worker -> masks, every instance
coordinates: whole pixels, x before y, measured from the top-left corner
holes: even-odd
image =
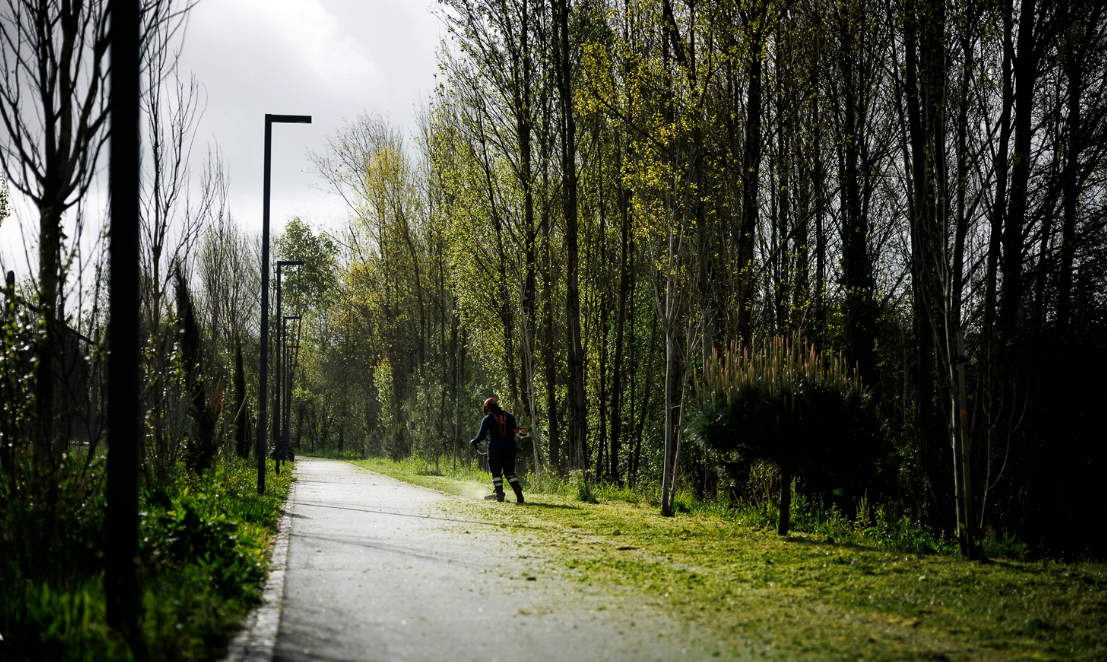
[[[524,504],[524,498],[520,484],[515,472],[516,447],[515,440],[517,429],[516,420],[511,413],[503,411],[495,397],[489,397],[483,405],[485,415],[482,422],[479,434],[470,442],[473,447],[488,437],[488,464],[493,477],[493,482],[496,500],[503,503],[505,496],[503,481],[505,475],[517,498],[517,503]]]

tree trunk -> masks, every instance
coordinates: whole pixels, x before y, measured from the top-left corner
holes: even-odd
[[[570,428],[569,436],[573,467],[584,471],[588,470],[585,443],[587,431],[586,397],[584,379],[584,355],[581,337],[579,274],[578,188],[577,181],[575,112],[573,102],[569,23],[571,0],[556,0],[557,14],[557,67],[561,114],[562,167],[564,215],[566,227],[566,311],[568,350]]]
[[[780,466],[781,482],[778,509],[778,535],[784,536],[788,535],[790,527],[790,511],[792,499],[791,483],[792,481],[792,470],[791,463],[785,459]]]
[[[62,443],[57,434],[55,401],[57,390],[56,376],[57,358],[60,348],[58,311],[60,257],[62,234],[60,205],[53,202],[48,202],[39,207],[40,217],[39,242],[39,280],[40,292],[38,304],[43,330],[38,336],[35,349],[36,359],[34,370],[35,411],[36,415],[33,442],[33,474],[37,479],[53,469],[57,446]],[[51,168],[47,168],[47,178],[51,177]]]
[[[764,8],[759,2],[756,10],[746,21],[750,34],[749,57],[748,63],[749,77],[746,105],[746,126],[745,145],[741,179],[742,193],[742,208],[737,250],[739,259],[738,314],[738,330],[740,338],[747,344],[751,342],[753,330],[753,310],[756,287],[753,259],[756,227],[758,223],[758,200],[757,191],[760,178],[761,153],[762,89],[764,34],[762,23]]]
[[[1065,59],[1065,71],[1067,88],[1066,156],[1064,175],[1062,213],[1062,234],[1058,280],[1057,326],[1062,342],[1069,340],[1072,305],[1072,290],[1075,248],[1076,212],[1080,189],[1078,178],[1079,160],[1082,146],[1081,105],[1081,93],[1083,85],[1082,58],[1075,45],[1071,45]],[[1070,21],[1069,40],[1076,40],[1083,36],[1083,30],[1078,28],[1077,21]],[[1075,9],[1070,7],[1068,12],[1076,13]]]
[[[825,165],[823,161],[821,128],[818,104],[816,100],[813,114],[815,150],[812,178],[815,212],[815,280],[813,291],[816,338],[824,337],[827,331],[828,315],[826,301],[826,271],[828,248],[826,225],[826,198]]]
[[[841,174],[843,206],[842,245],[843,278],[845,289],[844,309],[849,352],[848,356],[859,368],[864,384],[875,384],[874,335],[875,316],[873,306],[874,277],[872,263],[869,257],[869,224],[862,205],[862,186],[859,159],[865,137],[862,133],[864,128],[862,103],[858,96],[864,95],[856,61],[861,52],[854,31],[857,21],[855,15],[840,16],[841,66],[844,108],[844,125],[841,140],[844,170]]]
[[[613,369],[613,378],[611,400],[611,424],[609,480],[617,485],[620,481],[619,460],[621,452],[622,428],[622,405],[624,350],[624,334],[631,275],[630,253],[632,246],[630,235],[629,192],[621,182],[618,184],[619,208],[621,219],[621,253],[618,305],[616,320],[616,342]]]
[[[235,392],[235,426],[236,452],[237,456],[244,459],[249,457],[250,445],[247,423],[248,414],[246,402],[247,402],[246,384],[241,346],[236,342],[235,355],[235,374],[234,378]]]
[[[554,313],[555,303],[551,246],[552,237],[550,213],[547,205],[543,212],[543,224],[545,258],[544,281],[543,287],[545,304],[543,321],[545,341],[543,349],[546,403],[546,410],[549,468],[556,474],[562,474],[562,467],[557,390],[557,376],[558,354],[554,349],[556,345],[555,338]]]
[[[912,158],[912,276],[917,283],[937,360],[949,413],[946,419],[953,460],[953,481],[958,540],[962,556],[974,559],[977,547],[972,519],[971,486],[961,408],[955,365],[960,356],[956,338],[961,331],[953,327],[951,270],[948,254],[949,209],[946,202],[947,180],[945,168],[945,105],[948,70],[946,47],[945,5],[942,0],[933,0],[917,8],[916,15],[906,15],[906,88]]]
[[[597,450],[597,460],[595,466],[594,475],[598,480],[605,475],[608,464],[607,460],[609,435],[608,423],[609,405],[608,375],[609,361],[608,339],[610,334],[611,316],[610,278],[606,263],[600,270],[602,281],[600,285],[600,317],[598,333],[598,345],[599,361],[597,377],[598,385],[598,400],[595,404],[599,415]],[[607,256],[607,208],[604,197],[604,179],[601,174],[597,179],[597,188],[595,192],[598,198],[599,224],[597,241],[600,255]],[[594,143],[599,143],[599,136],[594,136]]]
[[[677,369],[677,349],[674,336],[675,332],[671,320],[666,322],[665,333],[665,345],[664,422],[664,431],[661,515],[666,516],[673,516],[673,511],[670,490],[672,482],[671,478],[675,471],[671,461],[675,448],[675,423],[673,412],[675,406],[674,385]]]
[[[990,436],[994,423],[1000,421],[1002,405],[993,405],[994,398],[985,399],[985,392],[995,393],[1002,389],[1000,350],[1001,339],[996,329],[996,318],[998,311],[998,281],[1003,229],[1007,203],[1007,191],[1012,112],[1014,103],[1012,68],[1014,57],[1013,34],[1013,12],[1012,1],[1008,0],[1004,5],[1003,57],[1001,67],[1001,113],[999,123],[999,138],[995,157],[992,165],[996,183],[992,211],[989,218],[989,239],[985,270],[985,294],[982,319],[982,356],[981,377],[977,390],[976,406],[981,408],[985,415],[987,432]]]
[[[632,455],[630,468],[631,474],[630,482],[632,485],[636,483],[640,465],[642,443],[647,415],[650,407],[650,395],[654,392],[653,383],[655,365],[654,360],[654,348],[657,332],[657,323],[655,318],[650,326],[650,338],[645,347],[644,358],[647,367],[645,377],[642,382],[643,386],[638,420],[634,434],[634,450]]]
[[[536,429],[535,376],[534,351],[536,296],[536,241],[537,235],[534,223],[534,200],[532,164],[532,112],[531,85],[532,69],[530,45],[530,28],[529,2],[522,2],[521,7],[521,21],[518,37],[520,41],[520,62],[515,66],[516,70],[521,70],[521,80],[515,81],[518,96],[516,104],[516,129],[519,146],[520,180],[523,192],[524,212],[523,227],[524,259],[524,274],[521,300],[524,341],[530,346],[524,350],[530,352],[531,359],[523,362],[522,387],[521,395],[523,409],[530,420],[528,424]]]
[[[1034,0],[1023,0],[1020,9],[1017,57],[1014,58],[1015,93],[1014,98],[1014,152],[1012,156],[1010,197],[1002,236],[1003,254],[1003,288],[1000,301],[999,328],[1008,349],[1007,356],[1014,359],[1018,339],[1019,315],[1024,289],[1023,272],[1024,225],[1026,217],[1033,132],[1033,94],[1038,75],[1039,48],[1036,35],[1037,11]]]

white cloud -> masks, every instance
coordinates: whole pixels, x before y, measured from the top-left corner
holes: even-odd
[[[338,17],[328,11],[322,0],[210,0],[197,7],[193,20],[202,23],[206,35],[236,42],[255,42],[261,51],[278,51],[308,70],[314,79],[332,86],[342,86],[351,80],[380,79],[379,69],[362,51],[362,46],[344,28]]]

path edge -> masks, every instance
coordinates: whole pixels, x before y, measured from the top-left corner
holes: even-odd
[[[262,593],[262,603],[248,612],[237,635],[228,645],[227,653],[221,662],[270,662],[273,658],[283,605],[285,581],[297,482],[292,480],[276,535],[271,547],[269,571]]]

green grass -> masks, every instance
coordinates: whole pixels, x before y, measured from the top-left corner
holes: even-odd
[[[456,495],[447,506],[466,517],[482,517],[529,539],[572,576],[600,587],[616,586],[637,593],[644,602],[660,605],[674,616],[732,640],[734,648],[725,654],[774,651],[786,658],[843,659],[937,659],[1094,660],[1107,658],[1107,564],[1031,562],[1003,559],[981,564],[961,561],[943,543],[916,534],[896,540],[911,527],[894,528],[895,520],[886,521],[884,533],[875,522],[848,522],[832,516],[814,517],[809,506],[806,528],[840,532],[851,525],[853,532],[843,538],[802,531],[783,539],[771,529],[773,517],[696,505],[672,518],[661,517],[648,498],[611,498],[627,495],[597,486],[598,504],[580,502],[571,481],[546,481],[556,489],[531,491],[527,507],[487,502],[479,498],[490,491],[488,476],[471,470],[441,477],[419,472],[422,460],[397,462],[370,458],[355,463],[393,477]]]
[[[140,623],[148,655],[151,660],[194,660],[219,658],[249,608],[260,601],[260,587],[266,573],[269,549],[292,478],[289,470],[276,477],[270,461],[266,495],[256,495],[256,464],[238,460],[222,463],[201,478],[181,473],[167,486],[145,489],[141,499],[140,571],[143,611]],[[90,489],[103,475],[95,468],[88,480],[62,484],[56,495],[57,508],[47,510],[9,490],[0,495],[1,541],[7,551],[0,563],[0,629],[0,660],[128,660],[133,656],[118,634],[106,625],[101,536],[104,510],[103,490]]]
[[[342,452],[332,449],[318,449],[314,451],[299,451],[297,456],[310,457],[314,457],[327,459],[350,460],[354,460],[361,459],[361,454],[354,451],[346,451]]]

